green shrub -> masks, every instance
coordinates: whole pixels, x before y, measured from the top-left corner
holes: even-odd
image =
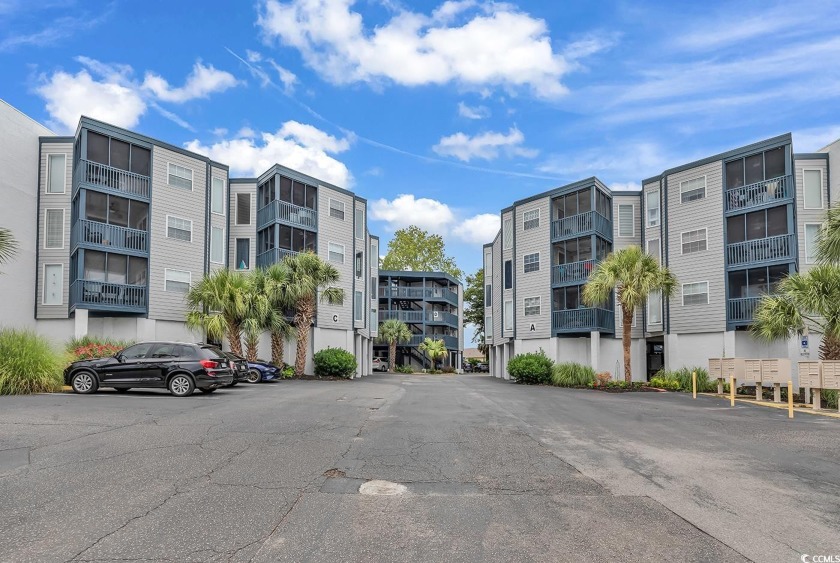
[[[508,363],[508,373],[517,383],[532,384],[546,384],[551,383],[551,379],[553,363],[545,354],[541,349],[538,353],[534,353],[520,354],[511,359]]]
[[[319,376],[328,376],[352,378],[356,371],[356,357],[351,353],[343,349],[337,348],[327,348],[315,353],[314,358],[315,374]]]
[[[71,339],[66,346],[66,350],[70,355],[72,361],[82,360],[106,357],[112,356],[123,349],[133,344],[131,341],[122,341],[105,338],[94,337],[87,335],[83,337]]]
[[[285,365],[281,371],[281,375],[282,379],[289,379],[294,377],[295,370],[293,365]]]
[[[639,390],[645,386],[645,382],[637,381],[633,381],[629,383],[623,380],[610,380],[602,383],[594,382],[589,385],[590,388],[605,389]]]
[[[680,391],[680,382],[674,379],[670,379],[663,377],[657,376],[651,378],[649,382],[649,386],[657,388],[669,390],[674,391]]]
[[[565,362],[554,365],[551,374],[551,383],[556,386],[567,387],[574,387],[587,386],[594,382],[596,374],[594,369],[589,366],[571,362]]]
[[[63,384],[63,370],[67,360],[65,356],[56,350],[48,340],[31,331],[8,329],[1,329],[0,334],[0,395],[23,394],[60,391]]]
[[[822,408],[834,409],[838,409],[838,396],[840,393],[838,390],[824,389],[820,391],[821,393]]]
[[[408,374],[412,374],[414,373],[414,369],[409,365],[397,365],[394,370],[398,373]]]
[[[668,381],[669,387],[661,387],[669,389],[690,392],[692,391],[692,372],[697,371],[697,392],[715,392],[717,389],[717,382],[709,380],[708,373],[706,369],[699,367],[686,367],[673,371],[661,370],[653,376],[661,382]],[[672,382],[678,382],[675,388]]]

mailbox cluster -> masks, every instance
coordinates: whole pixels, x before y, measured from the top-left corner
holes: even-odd
[[[761,401],[763,385],[772,385],[774,390],[774,402],[781,402],[781,385],[791,380],[791,360],[782,358],[766,359],[722,358],[711,358],[709,362],[709,376],[718,380],[718,392],[723,393],[723,382],[731,377],[747,386],[756,386],[756,399]]]
[[[801,387],[811,388],[812,393],[813,409],[821,409],[821,389],[840,389],[840,361],[834,361],[824,360],[822,361],[800,361],[798,365],[799,367],[799,382]]]

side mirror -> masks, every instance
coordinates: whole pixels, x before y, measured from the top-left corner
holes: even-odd
[[[114,357],[118,362],[123,363],[124,361],[124,357],[121,353],[117,353]]]

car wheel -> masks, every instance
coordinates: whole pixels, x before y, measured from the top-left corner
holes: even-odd
[[[178,397],[184,397],[192,394],[195,388],[193,381],[188,375],[178,374],[171,378],[168,385],[168,388],[171,394]]]
[[[115,388],[116,392],[122,394],[126,393],[131,389],[129,388]]]
[[[204,394],[210,394],[216,391],[216,388],[200,388],[199,390]]]
[[[246,381],[252,384],[260,383],[262,377],[261,373],[255,369],[250,369]]]
[[[71,382],[71,386],[74,392],[81,394],[90,394],[95,392],[98,387],[98,382],[96,376],[92,373],[87,371],[83,371],[74,375],[74,376]]]

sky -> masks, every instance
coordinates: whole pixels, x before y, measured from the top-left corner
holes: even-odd
[[[782,133],[793,132],[795,152],[815,151],[840,136],[840,1],[771,2],[520,1],[516,2],[363,0],[161,1],[0,0],[0,97],[61,135],[73,132],[82,113],[209,156],[231,166],[231,176],[257,176],[276,162],[352,190],[369,201],[370,230],[386,243],[396,229],[414,224],[444,237],[448,251],[466,273],[481,266],[481,245],[492,240],[499,228],[499,211],[518,199],[594,175],[615,189],[638,189],[641,180],[681,164]]]

